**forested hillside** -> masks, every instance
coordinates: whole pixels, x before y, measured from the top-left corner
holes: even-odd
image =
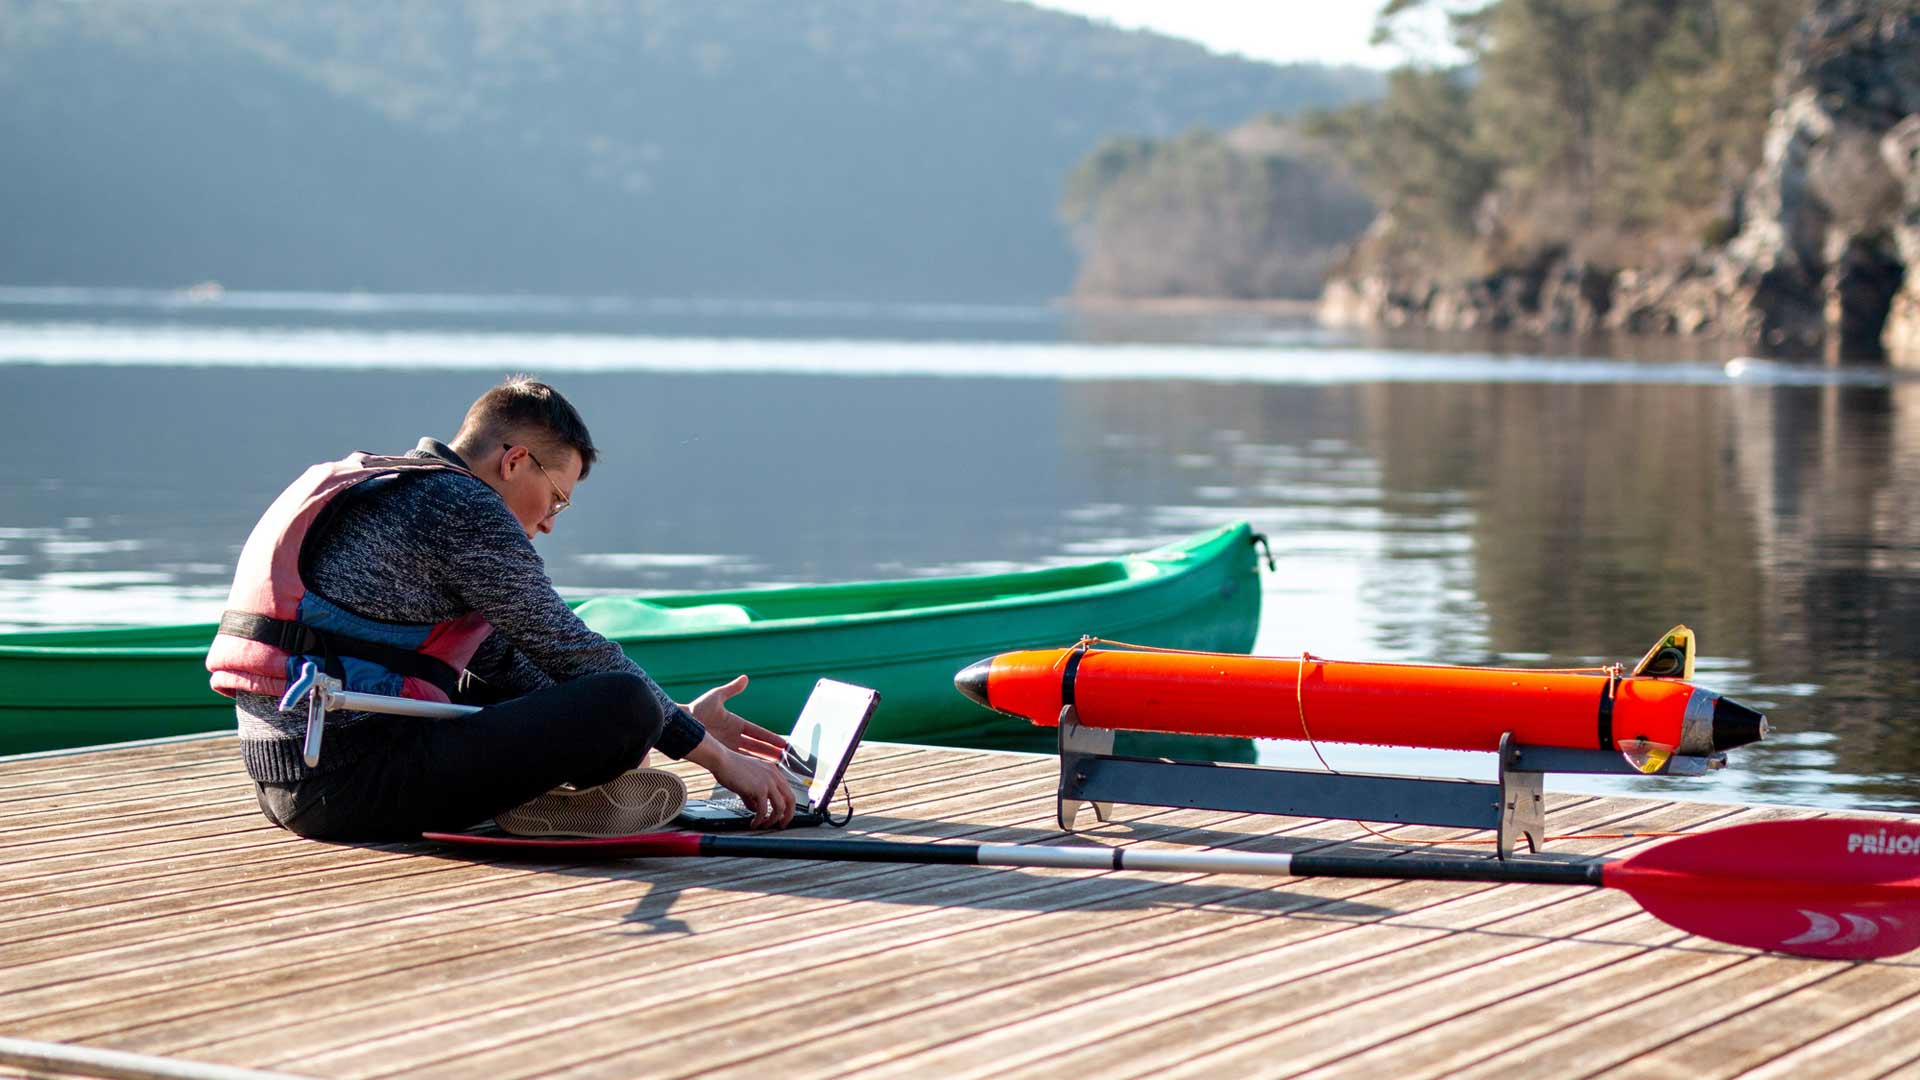
[[[1162,135],[1273,111],[1335,105],[1378,92],[1379,77],[1362,71],[1262,65],[1001,0],[431,0],[409,3],[136,0],[0,1],[0,283],[176,286],[207,279],[248,288],[519,291],[892,299],[1039,300],[1065,292],[1074,264],[1055,206],[1069,169],[1114,131]]]

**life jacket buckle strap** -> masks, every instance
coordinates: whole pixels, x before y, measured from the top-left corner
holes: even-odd
[[[299,622],[233,610],[222,612],[218,633],[262,643],[294,656],[319,656],[326,662],[327,674],[343,680],[345,673],[340,658],[365,660],[402,676],[418,678],[437,687],[451,699],[457,693],[459,673],[444,661],[418,652],[329,632]]]

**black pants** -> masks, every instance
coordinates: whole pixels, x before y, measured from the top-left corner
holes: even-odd
[[[484,707],[466,718],[437,720],[375,715],[360,722],[379,726],[381,743],[343,766],[292,783],[257,783],[259,804],[269,820],[303,837],[339,840],[386,840],[416,837],[423,831],[457,831],[488,819],[566,782],[583,787],[601,784],[638,765],[660,735],[665,718],[641,677],[605,672]]]

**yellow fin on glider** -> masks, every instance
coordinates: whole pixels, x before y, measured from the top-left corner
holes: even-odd
[[[1636,665],[1631,674],[1636,677],[1674,678],[1689,680],[1693,677],[1695,656],[1695,638],[1690,628],[1679,624],[1663,635]]]

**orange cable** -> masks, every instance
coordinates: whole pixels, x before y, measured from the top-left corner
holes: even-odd
[[[1414,664],[1391,661],[1341,660],[1343,664],[1371,666],[1387,666],[1446,667],[1478,671],[1513,671],[1550,674],[1580,674],[1617,675],[1625,669],[1620,663],[1583,667],[1549,668],[1512,668],[1489,665],[1444,665]],[[1128,650],[1238,659],[1261,658],[1247,654],[1142,645],[1084,634],[1068,651],[1074,648],[1088,649],[1103,644],[1117,646]]]

